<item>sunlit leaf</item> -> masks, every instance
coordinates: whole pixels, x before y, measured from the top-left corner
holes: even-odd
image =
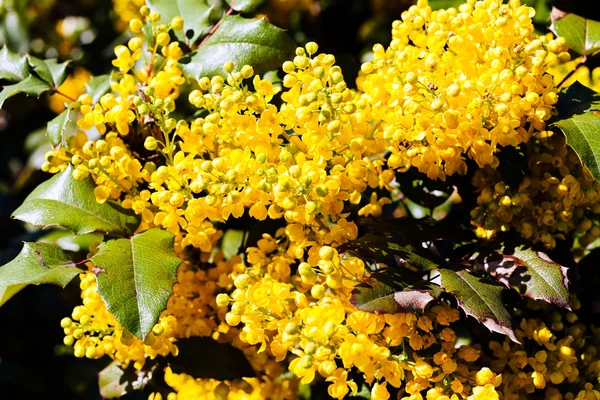
[[[31,243],[25,242],[23,248],[17,257],[7,264],[0,268],[0,306],[17,293],[24,288],[29,285],[52,284],[64,287],[76,276],[81,272],[59,246],[45,243]]]
[[[102,243],[99,248],[98,252],[92,259],[97,271],[98,292],[104,300],[108,309],[122,326],[138,338],[145,338],[156,323],[160,314],[166,307],[167,301],[173,292],[172,288],[176,281],[177,277],[176,271],[181,262],[174,250],[174,235],[164,230],[155,228],[136,235],[129,239],[117,239]]]

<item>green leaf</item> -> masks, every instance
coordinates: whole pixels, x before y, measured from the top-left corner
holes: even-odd
[[[212,8],[205,0],[148,0],[147,3],[151,10],[160,13],[161,17],[160,22],[168,25],[174,17],[179,16],[183,18],[184,22],[184,28],[182,32],[176,32],[178,39],[184,41],[184,33],[190,29],[194,31],[194,35],[190,38],[190,42],[194,43],[206,28],[211,26],[209,19]]]
[[[29,32],[29,23],[26,15],[27,11],[27,2],[23,1],[14,1],[10,2],[3,2],[2,16],[0,19],[1,40],[10,48],[20,53],[24,53],[30,50],[31,38]]]
[[[367,234],[360,238],[346,243],[337,250],[341,252],[349,251],[364,259],[372,260],[381,264],[385,264],[389,266],[409,264],[423,271],[430,271],[438,268],[442,261],[436,253],[431,249],[425,248],[419,243],[410,244],[408,240],[400,237],[400,241],[393,237],[380,236],[372,234]]]
[[[33,68],[34,72],[44,81],[54,88],[58,87],[66,79],[66,70],[70,61],[59,63],[54,59],[44,60],[38,58],[30,55],[27,56],[29,65]]]
[[[22,80],[29,76],[29,71],[26,56],[21,56],[10,51],[6,45],[0,51],[0,79],[6,79],[11,81]]]
[[[11,85],[5,86],[0,93],[0,109],[3,105],[5,100],[17,94],[22,93],[38,96],[43,93],[52,89],[48,84],[37,78],[31,75],[25,79],[15,84]]]
[[[86,93],[92,97],[93,105],[99,102],[101,97],[108,92],[111,88],[110,84],[111,78],[108,74],[92,77],[85,85]]]
[[[491,331],[500,333],[506,335],[513,341],[518,343],[512,328],[511,318],[510,314],[506,309],[502,300],[502,294],[504,287],[496,283],[487,281],[473,275],[467,270],[454,271],[449,269],[440,269],[441,282],[444,289],[455,297],[460,307],[464,310],[466,314],[474,317]]]
[[[108,309],[115,317],[120,324],[138,338],[145,338],[157,321],[160,314],[166,307],[167,302],[172,293],[172,287],[176,281],[177,276],[176,272],[181,261],[174,251],[174,235],[164,230],[155,228],[134,236],[130,239],[116,239],[101,244],[98,252],[92,259],[97,269],[98,292],[104,300]]]
[[[55,86],[56,87],[60,86],[65,80],[67,76],[67,68],[70,63],[70,60],[66,61],[62,63],[58,63],[57,60],[51,59],[45,61],[49,69],[52,76],[52,80]]]
[[[233,10],[244,13],[249,13],[254,11],[262,5],[266,0],[226,0]]]
[[[73,234],[71,231],[64,229],[54,229],[38,239],[39,242],[48,243],[55,245],[66,251],[75,252],[87,252],[92,244],[102,242],[104,239],[103,235],[98,233],[92,233],[77,235]]]
[[[464,3],[464,0],[430,0],[429,2],[429,6],[434,10],[446,9],[451,8],[457,8],[462,4]]]
[[[150,381],[157,366],[157,363],[146,362],[141,370],[136,370],[131,363],[127,368],[123,369],[121,364],[115,360],[98,373],[98,382],[100,395],[104,398],[119,398],[130,392],[143,389]]]
[[[491,256],[475,267],[484,270],[496,278],[507,287],[516,289],[521,295],[537,300],[542,300],[570,310],[567,268],[551,260],[545,253],[528,248],[517,248],[510,254],[498,254],[497,257]]]
[[[522,3],[535,9],[536,13],[533,19],[533,24],[540,24],[546,27],[549,21],[551,16],[550,1],[546,0],[526,0]]]
[[[279,68],[282,62],[292,58],[296,46],[284,30],[276,27],[263,19],[246,19],[239,16],[225,16],[220,26],[198,49],[192,57],[190,62],[182,66],[187,75],[198,79],[205,76],[225,75],[223,65],[228,61],[233,61],[237,71],[245,65],[251,65],[256,73],[262,73],[266,71]]]
[[[590,171],[593,176],[600,181],[600,118],[595,115],[591,112],[587,112],[582,114],[577,114],[570,117],[556,121],[553,125],[559,128],[565,135],[567,142],[579,156],[582,162]]]
[[[47,136],[51,143],[54,147],[59,146],[62,140],[63,133],[69,121],[70,108],[69,110],[68,106],[65,110],[52,120],[48,122],[47,127]]]
[[[560,37],[564,38],[569,49],[581,55],[587,56],[591,55],[600,49],[600,22],[584,18],[575,14],[570,13],[566,13],[553,7],[551,14],[552,23],[550,27],[551,31]]]
[[[221,243],[221,248],[223,252],[225,259],[228,259],[237,254],[238,254],[240,249],[243,244],[243,240],[245,235],[245,231],[232,229],[228,229],[224,234]]]
[[[64,287],[76,276],[81,272],[63,251],[63,250],[54,245],[43,243],[33,243],[25,242],[23,248],[17,257],[7,264],[0,268],[0,306],[21,290],[28,285],[52,284]]]
[[[70,165],[66,170],[56,175],[47,181],[41,184],[28,196],[20,207],[13,213],[12,217],[34,225],[43,226],[62,226],[69,229],[75,233],[80,234],[97,231],[109,234],[124,235],[133,233],[139,224],[139,218],[129,210],[124,209],[115,203],[109,202],[102,204],[97,203],[94,194],[95,183],[91,177],[78,181],[72,177],[72,168]]]
[[[395,313],[399,312],[399,305],[395,301],[393,296],[396,290],[390,286],[374,278],[367,278],[354,289],[350,300],[353,305],[360,310],[370,312],[379,313]]]

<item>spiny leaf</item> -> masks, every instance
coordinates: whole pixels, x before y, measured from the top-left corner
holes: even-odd
[[[570,310],[569,300],[570,296],[568,288],[567,268],[555,263],[544,253],[528,248],[517,248],[509,254],[499,254],[497,258],[491,256],[482,263],[478,264],[477,268],[482,269],[494,276],[507,287],[516,289],[524,296],[537,300],[542,300]]]
[[[25,79],[15,84],[9,85],[4,87],[0,93],[0,108],[4,105],[5,100],[17,94],[22,93],[38,96],[43,93],[52,89],[48,84],[37,78],[31,75]]]
[[[600,47],[600,22],[584,18],[575,14],[570,13],[566,13],[553,7],[551,14],[552,23],[550,27],[551,31],[560,37],[564,38],[569,49],[579,54],[586,56],[594,54]]]
[[[399,307],[394,298],[395,289],[373,278],[367,278],[359,285],[355,287],[351,299],[351,303],[359,310],[376,313],[394,313],[398,312]]]
[[[262,5],[266,0],[226,0],[229,5],[236,11],[244,13],[249,13],[254,11]]]
[[[92,97],[92,103],[97,103],[101,100],[99,99],[110,90],[110,83],[111,77],[107,74],[92,77],[85,85],[86,93]]]
[[[506,335],[513,341],[518,343],[512,328],[511,318],[510,314],[506,309],[502,301],[502,293],[505,289],[500,285],[486,281],[473,275],[466,270],[455,271],[448,269],[440,269],[441,282],[444,289],[455,297],[460,307],[464,310],[466,314],[474,317],[491,331],[500,333]]]
[[[239,16],[225,16],[220,26],[198,49],[192,57],[190,62],[182,66],[186,75],[198,79],[205,76],[225,75],[223,65],[228,61],[234,61],[236,70],[240,69],[245,65],[251,65],[256,73],[260,73],[280,67],[281,63],[294,55],[295,44],[283,30],[276,27],[263,19],[246,19]]]
[[[22,80],[30,75],[26,56],[21,56],[10,51],[6,45],[0,51],[0,79],[6,79],[12,81]]]
[[[62,142],[63,133],[69,120],[70,109],[68,106],[65,110],[52,120],[48,122],[47,127],[47,136],[51,143],[54,147],[58,146]]]
[[[27,59],[29,64],[37,75],[44,81],[54,88],[55,88],[62,84],[66,77],[66,70],[70,61],[59,63],[53,59],[43,60],[28,54]]]
[[[97,203],[94,193],[95,183],[91,177],[78,181],[72,177],[72,168],[70,165],[66,170],[56,175],[47,181],[41,184],[28,196],[20,207],[13,213],[12,217],[34,225],[43,226],[62,226],[80,234],[97,231],[117,235],[131,234],[139,224],[139,218],[129,210],[124,209],[115,203],[109,202],[102,204]]]
[[[600,180],[600,118],[595,115],[591,112],[587,112],[582,114],[576,114],[570,117],[556,121],[554,124],[565,134],[567,142],[579,156],[582,162],[590,171],[597,180]]]
[[[408,290],[394,293],[394,299],[398,304],[401,311],[405,312],[424,311],[426,307],[431,301],[435,300],[434,296],[430,292],[421,290]]]
[[[131,363],[127,368],[123,369],[121,364],[115,360],[98,373],[98,380],[100,395],[104,398],[119,398],[133,391],[143,389],[152,378],[154,372],[157,366],[157,363],[146,362],[142,370],[136,370]]]
[[[148,6],[154,11],[160,13],[161,17],[160,22],[168,25],[174,17],[179,16],[183,18],[184,22],[184,28],[182,32],[175,32],[179,40],[184,40],[183,32],[186,32],[191,29],[194,33],[190,40],[191,43],[195,42],[203,31],[211,25],[209,19],[212,8],[206,0],[148,0]]]
[[[64,252],[57,246],[45,243],[33,243],[25,242],[23,248],[17,257],[13,260],[0,268],[0,306],[17,293],[28,285],[52,284],[64,287],[76,276],[81,272]]]
[[[121,239],[111,240],[100,245],[99,250],[92,260],[97,269],[98,292],[104,300],[108,309],[115,317],[120,324],[138,338],[145,338],[157,321],[160,314],[166,307],[167,301],[173,292],[172,287],[176,281],[176,272],[181,261],[174,251],[174,235],[164,230],[155,228],[134,236],[130,239]]]
[[[406,268],[390,268],[374,273],[368,278],[362,281],[354,290],[351,297],[351,303],[357,308],[363,311],[378,313],[391,313],[422,310],[440,294],[433,288],[429,287],[422,281],[421,276]]]

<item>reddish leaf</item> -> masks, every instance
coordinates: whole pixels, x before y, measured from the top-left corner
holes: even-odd
[[[515,336],[511,322],[511,316],[504,306],[502,299],[502,291],[505,290],[501,285],[486,281],[473,275],[467,270],[454,271],[449,269],[441,269],[440,271],[442,286],[446,291],[455,297],[460,307],[464,310],[466,314],[474,317],[491,331],[506,335],[515,342],[519,343]]]

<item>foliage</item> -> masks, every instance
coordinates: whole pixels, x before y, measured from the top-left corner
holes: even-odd
[[[594,71],[585,83],[571,82],[578,70],[596,65],[600,22],[553,9],[551,33],[538,35],[549,3],[530,0],[539,12],[517,0],[416,1],[392,25],[390,45],[374,44],[366,54],[355,79],[296,28],[287,31],[271,23],[287,13],[273,14],[271,1],[115,0],[115,29],[126,32],[114,42],[112,69],[100,64],[91,74],[65,55],[81,53],[61,22],[56,53],[62,62],[26,53],[35,15],[11,4],[0,28],[5,45],[0,49],[0,107],[9,107],[25,95],[38,96],[56,114],[43,118],[49,143],[40,171],[53,175],[33,189],[11,216],[52,233],[25,243],[22,252],[0,269],[0,306],[28,285],[52,284],[64,287],[78,274],[81,303],[60,321],[65,345],[77,358],[113,360],[99,375],[99,391],[103,397],[118,397],[142,390],[151,399],[273,399],[362,397],[384,399],[600,398],[597,349],[600,333],[592,322],[598,311],[596,259],[600,228],[600,119]],[[83,41],[87,23],[70,21]],[[314,18],[315,2],[303,6]]]

